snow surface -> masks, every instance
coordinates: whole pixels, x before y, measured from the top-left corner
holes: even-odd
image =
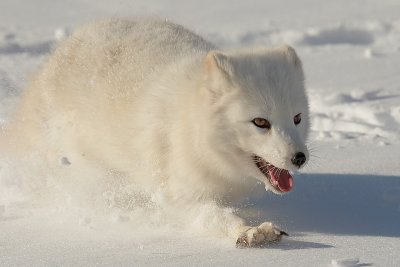
[[[183,24],[223,47],[243,46],[260,44],[271,45],[286,42],[295,47],[303,61],[307,77],[312,115],[312,134],[310,140],[312,156],[310,163],[295,179],[295,191],[282,197],[267,193],[260,197],[250,199],[243,211],[249,220],[256,223],[266,219],[275,222],[291,235],[280,243],[259,249],[236,249],[232,240],[216,237],[205,237],[191,232],[180,232],[177,227],[152,222],[138,228],[135,220],[138,216],[115,213],[101,220],[83,208],[70,212],[47,209],[35,209],[22,202],[16,175],[0,172],[0,266],[136,266],[140,265],[193,266],[227,265],[234,266],[400,266],[400,32],[400,2],[396,0],[375,1],[369,0],[339,1],[320,1],[316,0],[284,1],[261,0],[235,1],[132,0],[108,1],[76,0],[56,1],[2,0],[0,6],[0,120],[7,120],[14,103],[27,81],[57,43],[68,35],[75,26],[90,20],[107,16],[133,16],[154,15],[164,17]]]

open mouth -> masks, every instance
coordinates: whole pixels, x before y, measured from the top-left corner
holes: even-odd
[[[282,169],[275,166],[266,161],[260,157],[256,155],[254,155],[254,160],[257,167],[263,174],[267,179],[268,181],[277,192],[284,193],[291,191],[293,187],[293,178],[290,174],[288,170]]]

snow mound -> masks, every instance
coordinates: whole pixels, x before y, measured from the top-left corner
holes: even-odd
[[[301,41],[303,43],[306,45],[314,45],[312,46],[321,45],[335,45],[339,44],[362,45],[368,45],[374,42],[373,34],[366,30],[360,29],[355,29],[349,28],[342,25],[332,28],[320,29],[312,31],[312,30],[306,33]]]
[[[27,53],[32,55],[43,54],[47,54],[51,51],[52,45],[52,41],[48,41],[46,42],[30,44],[20,44],[16,42],[13,42],[7,43],[2,46],[0,46],[0,54],[8,54],[23,53]]]
[[[318,47],[347,46],[368,47],[365,51],[365,57],[381,56],[387,53],[397,53],[400,49],[400,21],[392,21],[388,22],[379,20],[375,20],[369,21],[362,21],[347,23],[340,23],[332,25],[317,27],[311,27],[303,29],[282,29],[273,24],[266,24],[256,30],[239,31],[231,33],[220,33],[210,32],[206,33],[207,38],[219,45],[223,46],[248,45],[274,45],[286,43],[299,47],[307,47],[314,48]]]
[[[381,89],[377,90],[352,90],[348,93],[330,93],[326,95],[319,95],[311,93],[313,96],[311,99],[312,125],[312,130],[318,133],[316,139],[343,139],[366,138],[372,140],[378,140],[385,144],[388,142],[400,142],[400,137],[397,132],[400,126],[398,119],[399,108],[395,106],[385,106],[385,100],[391,100],[400,98],[400,95],[391,95],[386,93]]]
[[[54,44],[54,40],[50,39],[45,41],[38,41],[26,38],[26,36],[22,36],[22,37],[11,31],[0,32],[0,55],[17,54],[27,54],[31,56],[35,56],[42,55],[50,53]]]
[[[352,258],[350,259],[343,259],[335,260],[335,259],[331,261],[331,266],[334,267],[354,267],[361,266],[357,263],[359,263],[359,259],[357,258]]]

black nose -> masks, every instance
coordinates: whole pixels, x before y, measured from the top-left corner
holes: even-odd
[[[300,152],[297,152],[292,159],[293,160],[291,160],[294,165],[300,168],[306,161],[306,157],[304,153]]]

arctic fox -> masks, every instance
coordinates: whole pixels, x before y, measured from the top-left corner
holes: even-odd
[[[223,51],[180,25],[155,19],[110,19],[87,25],[78,30],[63,42],[48,60],[23,94],[14,119],[10,123],[7,135],[14,138],[13,145],[31,151],[51,168],[57,169],[59,165],[83,166],[87,164],[96,164],[128,175],[133,184],[149,192],[162,192],[164,207],[212,207],[221,218],[217,223],[224,224],[223,228],[226,235],[234,237],[238,246],[255,246],[280,240],[285,233],[268,221],[253,228],[237,215],[227,212],[222,200],[236,198],[250,181],[262,181],[269,190],[279,194],[289,192],[294,185],[291,172],[303,166],[309,157],[305,143],[309,130],[308,102],[304,86],[304,76],[301,62],[293,48],[286,45],[275,48],[257,48]]]

